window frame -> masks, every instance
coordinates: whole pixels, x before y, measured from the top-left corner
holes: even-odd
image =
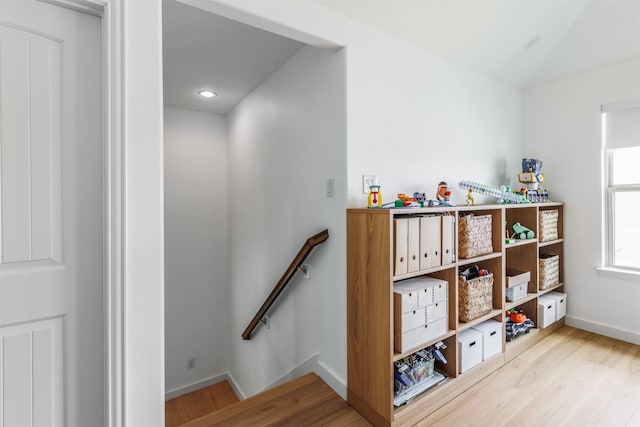
[[[615,195],[618,193],[631,192],[640,194],[640,183],[632,184],[620,184],[616,185],[612,184],[613,180],[612,178],[613,168],[612,164],[613,160],[613,152],[618,149],[607,149],[605,146],[606,166],[606,170],[604,175],[606,180],[605,185],[605,190],[606,194],[605,201],[605,238],[606,246],[604,267],[632,272],[640,273],[640,267],[621,266],[616,264],[615,250],[616,246],[615,237]]]

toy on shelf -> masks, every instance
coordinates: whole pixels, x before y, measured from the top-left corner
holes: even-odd
[[[507,225],[507,223],[505,220],[505,244],[507,244],[507,245],[515,243],[515,240],[512,236]]]
[[[454,206],[450,201],[451,192],[446,181],[441,181],[438,185],[436,196],[437,203],[441,206]]]
[[[380,191],[380,186],[378,185],[372,185],[369,187],[370,191],[368,196],[367,205],[370,209],[372,206],[377,205],[377,207],[382,207],[382,195]]]
[[[536,238],[535,237],[535,232],[522,225],[518,222],[514,223],[516,224],[513,224],[512,228],[515,234],[514,235],[515,238],[523,240]]]
[[[511,192],[507,187],[500,188],[478,183],[471,181],[460,181],[459,186],[463,189],[472,190],[483,195],[497,198],[502,203],[510,202],[515,203],[524,203],[525,201],[522,196]]]
[[[522,334],[529,333],[529,330],[535,326],[534,322],[526,316],[522,310],[511,309],[506,312],[506,322],[505,327],[506,337],[506,341],[509,342],[514,338]]]
[[[466,205],[475,205],[475,204],[474,198],[472,194],[474,189],[470,188],[469,187],[468,192],[466,199]]]
[[[543,183],[545,179],[544,175],[541,171],[542,165],[542,161],[535,159],[530,159],[522,158],[522,172],[518,174],[518,178],[519,182],[525,184],[527,188],[522,188],[521,192],[527,201],[534,202],[549,202],[549,194],[548,190],[539,189],[539,184]]]

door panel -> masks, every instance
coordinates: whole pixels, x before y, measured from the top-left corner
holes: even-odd
[[[64,391],[61,366],[63,366],[63,319],[59,317],[42,321],[26,323],[11,327],[0,328],[0,377],[2,377],[4,390],[0,404],[0,423],[9,426],[29,426],[33,419],[33,426],[63,426],[63,399]]]
[[[103,182],[101,39],[101,22],[99,18],[34,0],[0,0],[0,347],[0,427],[31,425],[95,426],[104,424],[104,363],[102,222]]]
[[[0,92],[2,96],[0,107],[2,123],[0,139],[2,151],[0,162],[1,179],[0,204],[2,208],[2,219],[0,233],[2,239],[1,260],[3,264],[36,260],[54,259],[60,261],[61,248],[60,215],[61,202],[60,161],[62,154],[60,150],[60,43],[29,31],[12,28],[7,25],[1,25],[0,68]]]

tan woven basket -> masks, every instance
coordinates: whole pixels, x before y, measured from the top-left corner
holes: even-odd
[[[559,255],[541,254],[539,261],[539,289],[544,290],[556,285],[559,283]]]
[[[483,215],[477,216],[472,214],[459,218],[459,258],[470,258],[494,252],[493,251],[492,240],[492,219],[491,215]]]
[[[559,214],[558,210],[541,210],[539,213],[539,242],[545,242],[558,239],[558,220]]]
[[[493,305],[493,296],[492,294],[494,278],[492,273],[488,275],[479,277],[467,281],[461,275],[459,278],[459,320],[463,322],[467,322],[491,312]]]

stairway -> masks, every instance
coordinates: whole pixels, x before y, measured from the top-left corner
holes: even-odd
[[[264,426],[341,426],[371,426],[368,422],[350,406],[314,373],[311,373],[291,381],[192,421],[183,425],[190,427],[235,426],[249,426],[253,427]]]

